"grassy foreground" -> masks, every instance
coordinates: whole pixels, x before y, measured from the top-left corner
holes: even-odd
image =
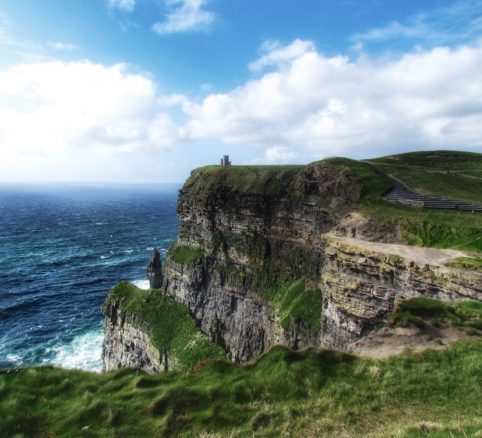
[[[218,362],[201,364],[191,373],[169,373],[153,376],[129,370],[100,374],[49,368],[33,368],[0,373],[0,436],[124,437],[179,436],[229,437],[240,436],[346,436],[453,437],[480,436],[482,425],[480,407],[482,403],[482,340],[478,338],[468,342],[460,343],[447,350],[410,354],[383,361],[374,361],[328,351],[321,352],[313,350],[294,352],[278,346],[250,367]]]

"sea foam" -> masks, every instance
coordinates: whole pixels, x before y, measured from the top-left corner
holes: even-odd
[[[50,364],[60,367],[70,369],[79,369],[98,372],[102,371],[102,348],[103,334],[101,329],[96,329],[77,336],[69,343],[54,347],[56,354]]]

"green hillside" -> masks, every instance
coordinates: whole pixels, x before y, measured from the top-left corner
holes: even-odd
[[[453,151],[433,151],[429,152],[418,152],[384,157],[370,160],[377,168],[384,172],[395,176],[407,184],[413,190],[428,194],[474,203],[482,205],[482,154]]]
[[[356,358],[347,354],[312,350],[295,353],[279,346],[250,366],[233,365],[226,362],[212,362],[199,365],[193,373],[169,373],[152,376],[129,370],[100,374],[49,368],[33,368],[0,373],[0,435],[7,437],[199,437],[268,437],[291,436],[316,437],[323,436],[476,437],[482,428],[480,383],[482,379],[482,339],[474,339],[441,351],[429,351],[419,354],[408,354],[382,361]]]

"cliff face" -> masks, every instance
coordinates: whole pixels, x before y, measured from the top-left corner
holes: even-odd
[[[375,245],[371,243],[328,234],[322,237],[326,242],[323,268],[320,279],[320,288],[324,291],[323,316],[323,330],[319,345],[328,348],[345,349],[349,344],[359,339],[384,323],[393,310],[397,301],[420,296],[447,301],[469,299],[482,301],[482,275],[475,272],[455,270],[439,265],[444,259],[459,256],[458,251],[415,248],[398,245],[382,244]]]
[[[105,310],[103,356],[103,371],[109,371],[122,368],[128,368],[141,369],[151,374],[176,368],[176,358],[168,358],[167,351],[159,351],[152,343],[147,332],[138,328],[133,320],[131,315],[122,316],[120,309],[120,301],[109,303]]]
[[[129,283],[123,281],[112,289],[103,307],[104,319],[103,364],[104,371],[109,371],[121,368],[132,368],[141,369],[151,374],[164,371],[189,369],[201,360],[225,358],[225,354],[220,347],[213,344],[198,328],[186,307],[158,290],[144,291]]]
[[[411,262],[409,254],[398,255],[398,249],[393,245],[391,256],[342,239],[350,237],[388,242],[401,242],[397,228],[376,226],[369,220],[352,210],[360,195],[360,185],[342,168],[321,162],[299,169],[286,169],[276,174],[264,174],[259,170],[208,168],[195,171],[182,189],[178,205],[180,235],[165,264],[163,288],[178,301],[187,305],[205,333],[225,348],[231,358],[237,361],[247,361],[257,357],[273,345],[280,343],[296,349],[311,345],[342,349],[381,325],[392,311],[397,300],[415,296],[426,296],[437,299],[454,300],[466,298],[481,299],[482,281],[480,274],[459,273],[455,270]]]
[[[342,170],[323,162],[302,168],[289,168],[278,173],[254,174],[255,170],[229,169],[201,170],[194,173],[181,192],[178,207],[180,230],[178,242],[168,257],[164,269],[164,288],[177,300],[187,305],[200,324],[202,330],[226,348],[231,358],[238,361],[246,361],[257,357],[272,345],[282,343],[294,348],[316,344],[320,336],[322,292],[318,289],[320,270],[323,261],[324,243],[320,236],[336,224],[339,217],[358,199],[359,191]],[[200,252],[196,258],[178,256],[195,250]]]

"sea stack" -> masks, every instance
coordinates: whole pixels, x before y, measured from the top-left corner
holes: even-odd
[[[150,283],[150,288],[160,288],[163,280],[162,265],[159,252],[157,248],[154,248],[151,254],[151,256],[146,272],[148,278]]]

